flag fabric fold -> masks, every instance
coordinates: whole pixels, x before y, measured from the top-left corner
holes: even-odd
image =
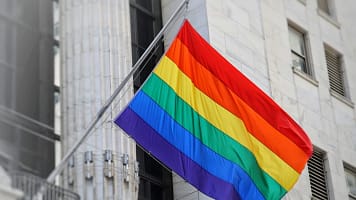
[[[159,160],[202,192],[215,199],[280,199],[294,186],[312,153],[312,145],[310,139],[297,123],[270,98],[265,94],[207,43],[186,20],[179,33],[148,79],[129,104],[120,115],[116,118],[115,123],[119,126],[139,144]]]

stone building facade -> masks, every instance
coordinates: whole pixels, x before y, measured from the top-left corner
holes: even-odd
[[[201,35],[229,61],[270,96],[304,128],[314,144],[315,153],[293,190],[283,199],[355,199],[356,171],[356,111],[354,105],[356,101],[356,40],[355,1],[349,0],[191,0],[186,12],[179,15],[164,37],[164,46],[167,47],[179,28],[184,16],[188,19]],[[60,37],[62,77],[61,88],[63,153],[80,134],[101,106],[130,70],[138,55],[142,54],[141,50],[148,46],[143,40],[150,40],[158,31],[158,27],[165,23],[182,0],[141,1],[137,0],[104,1],[94,0],[73,1],[69,0],[60,0],[61,24],[61,39]],[[154,174],[158,177],[167,177],[166,169],[158,170],[159,167],[145,155],[142,156],[134,142],[111,123],[115,116],[134,93],[132,85],[121,102],[115,102],[108,117],[74,156],[64,174],[63,183],[75,190],[85,199],[136,199],[138,192],[139,199],[208,199],[176,175],[172,175],[172,181],[156,180]],[[145,176],[137,172],[137,161],[141,155],[144,161],[140,163],[140,169],[145,171]],[[113,170],[112,176],[106,172],[111,166]],[[163,21],[159,26],[160,15]],[[141,20],[147,20],[142,26]],[[139,34],[146,31],[144,35]]]

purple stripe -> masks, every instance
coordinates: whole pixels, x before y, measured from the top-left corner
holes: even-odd
[[[124,111],[115,121],[121,128],[135,139],[135,141],[148,150],[157,158],[174,171],[202,192],[216,199],[228,199],[237,200],[241,199],[236,192],[231,184],[224,181],[214,176],[209,173],[174,147],[165,140],[153,129],[134,112],[128,107]]]

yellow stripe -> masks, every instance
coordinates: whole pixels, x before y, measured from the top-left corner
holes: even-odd
[[[286,190],[290,190],[299,177],[299,173],[292,168],[257,139],[247,131],[242,120],[225,109],[211,99],[197,88],[196,89],[190,79],[181,71],[179,69],[176,64],[167,57],[164,56],[157,67],[155,68],[154,73],[162,79],[168,85],[186,102],[198,113],[213,125],[251,151],[255,156],[260,168],[270,175],[274,179]]]

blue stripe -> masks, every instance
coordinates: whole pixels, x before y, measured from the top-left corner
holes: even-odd
[[[236,191],[241,195],[242,199],[264,199],[264,198],[251,179],[242,168],[221,156],[204,145],[188,131],[181,126],[173,119],[147,95],[142,91],[140,91],[129,105],[131,109],[135,112],[165,139],[188,157],[197,163],[210,173],[233,185]]]
[[[241,200],[241,198],[232,185],[210,174],[199,165],[190,159],[164,139],[134,112],[128,107],[115,121],[120,127],[132,137],[139,144],[166,165],[194,186],[200,191],[217,200]]]

